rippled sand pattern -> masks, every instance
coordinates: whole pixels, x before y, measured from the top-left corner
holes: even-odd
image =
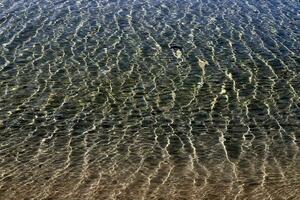
[[[233,200],[237,199],[262,200],[300,199],[300,18],[300,3],[296,0],[243,1],[239,0],[147,0],[68,1],[48,0],[0,0],[0,200],[22,199],[75,200],[91,199],[152,200]]]

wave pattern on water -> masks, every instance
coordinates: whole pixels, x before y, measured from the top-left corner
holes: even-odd
[[[0,0],[0,199],[181,199],[229,199],[275,199],[300,199],[300,157],[299,153],[300,125],[300,3],[295,0],[246,1],[232,0],[160,0],[81,0],[76,1],[42,0]]]

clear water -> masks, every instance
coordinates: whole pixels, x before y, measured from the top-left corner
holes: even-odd
[[[300,200],[300,97],[300,4],[298,0],[269,0],[265,1],[249,0],[185,0],[147,0],[68,1],[48,0],[0,0],[0,199],[104,199],[125,199],[190,200],[247,199]]]

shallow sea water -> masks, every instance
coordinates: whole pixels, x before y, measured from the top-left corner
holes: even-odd
[[[90,199],[111,200],[115,199],[174,200],[232,200],[236,199],[263,200],[300,199],[300,3],[296,0],[176,0],[118,0],[59,1],[55,0],[0,0],[0,200],[25,199]]]

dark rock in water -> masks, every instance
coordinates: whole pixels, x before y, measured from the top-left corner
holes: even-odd
[[[178,45],[171,45],[170,48],[176,51],[177,50],[182,50],[182,47]]]

